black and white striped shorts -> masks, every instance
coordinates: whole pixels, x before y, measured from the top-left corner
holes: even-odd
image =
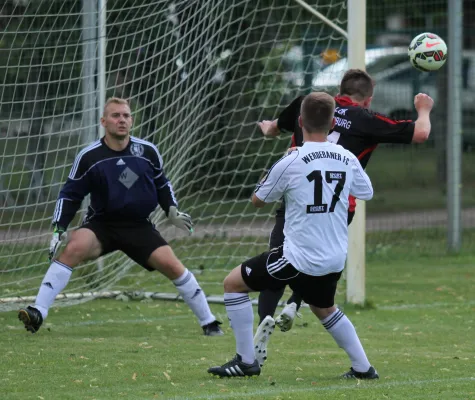
[[[284,288],[287,284],[294,291],[300,294],[306,303],[322,308],[327,308],[334,305],[334,298],[336,291],[337,283],[341,276],[342,272],[328,274],[321,276],[312,276],[300,272],[283,256],[283,246],[280,246],[250,259],[242,263],[241,268],[241,274],[244,281],[248,287],[254,291],[273,290],[278,290]]]

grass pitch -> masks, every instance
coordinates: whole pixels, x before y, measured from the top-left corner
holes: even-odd
[[[349,368],[350,364],[346,356],[306,307],[302,316],[288,333],[275,332],[268,348],[269,358],[260,377],[251,379],[215,379],[206,374],[207,367],[228,361],[235,353],[234,337],[228,323],[223,305],[212,305],[213,312],[223,321],[225,337],[205,338],[185,303],[157,301],[152,302],[99,300],[67,308],[52,308],[46,323],[37,334],[31,335],[24,330],[14,312],[0,313],[0,382],[2,399],[277,399],[465,399],[475,399],[475,276],[473,248],[471,244],[458,256],[444,255],[442,251],[425,252],[423,246],[414,246],[414,238],[402,234],[392,247],[379,247],[368,238],[367,290],[368,308],[361,309],[344,305],[344,281],[338,296],[338,302],[355,325],[371,362],[377,369],[382,379],[376,382],[342,380],[337,377]],[[222,294],[221,282],[226,272],[204,270],[198,277],[207,294]],[[163,281],[161,291],[174,292],[172,285]]]

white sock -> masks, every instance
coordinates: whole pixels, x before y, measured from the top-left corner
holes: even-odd
[[[364,350],[353,325],[343,312],[342,313],[338,308],[334,313],[320,321],[334,339],[339,346],[346,351],[350,359],[354,370],[360,372],[367,372],[371,365],[368,360]]]
[[[254,316],[251,302],[247,293],[224,293],[224,302],[230,323],[235,335],[236,343],[236,352],[242,357],[242,361],[247,364],[251,364],[255,362],[255,357],[253,339],[253,326]]]
[[[44,320],[47,317],[49,308],[51,307],[56,297],[66,286],[70,278],[73,269],[65,264],[55,260],[50,266],[44,277],[41,285],[39,289],[34,307],[39,310]]]
[[[182,276],[172,281],[174,284],[186,303],[190,308],[198,319],[200,324],[202,327],[211,323],[216,320],[215,316],[212,314],[204,293],[193,274],[188,270],[186,269]]]

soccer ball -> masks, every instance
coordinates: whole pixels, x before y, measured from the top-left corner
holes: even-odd
[[[417,69],[425,72],[437,70],[443,66],[447,58],[447,47],[445,41],[435,34],[427,32],[417,35],[411,42],[408,49],[408,54],[412,65]]]

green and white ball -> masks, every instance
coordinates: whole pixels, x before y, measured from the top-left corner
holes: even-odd
[[[445,64],[447,57],[447,46],[443,39],[441,39],[438,35],[427,32],[417,35],[411,42],[408,49],[408,54],[412,65],[418,70],[426,72],[438,70]]]

